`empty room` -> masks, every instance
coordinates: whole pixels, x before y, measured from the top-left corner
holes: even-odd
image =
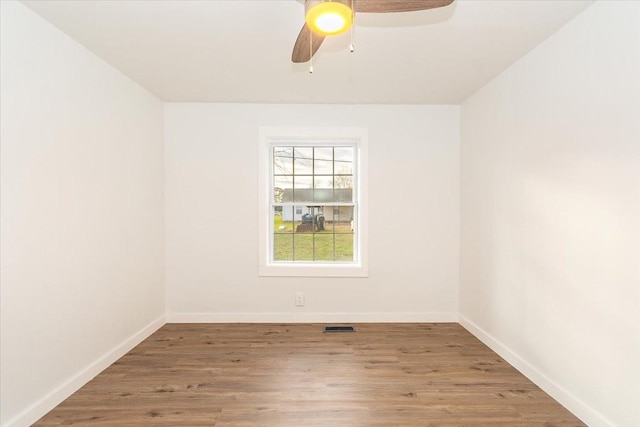
[[[0,233],[0,426],[547,426],[640,426],[640,1],[592,0],[77,0],[0,0]]]

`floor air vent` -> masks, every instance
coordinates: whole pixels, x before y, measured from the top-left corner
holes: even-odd
[[[325,333],[330,332],[355,332],[355,328],[352,326],[326,326],[325,325],[324,330]]]

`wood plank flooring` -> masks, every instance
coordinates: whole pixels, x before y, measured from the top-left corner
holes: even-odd
[[[399,426],[579,426],[585,425],[458,324],[356,324],[356,333],[322,333],[322,324],[167,324],[40,420],[35,426],[79,425],[104,426]]]

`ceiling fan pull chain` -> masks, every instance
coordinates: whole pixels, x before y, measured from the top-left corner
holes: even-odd
[[[354,51],[354,45],[353,41],[354,39],[353,28],[351,31],[351,37],[350,52],[353,53]]]
[[[353,0],[351,0],[351,24],[350,31],[351,37],[350,52],[353,53],[354,51],[354,42],[355,12],[353,6]]]
[[[313,34],[311,30],[309,30],[310,34],[309,43],[309,51],[310,55],[309,62],[310,60],[309,73],[312,74],[313,72]]]

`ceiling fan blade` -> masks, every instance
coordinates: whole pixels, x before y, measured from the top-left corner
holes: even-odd
[[[381,13],[404,12],[417,11],[443,7],[451,4],[454,0],[353,0],[353,7],[356,13]]]
[[[295,43],[292,54],[292,62],[297,63],[303,63],[309,61],[316,52],[326,37],[310,30],[306,23],[304,24]]]

